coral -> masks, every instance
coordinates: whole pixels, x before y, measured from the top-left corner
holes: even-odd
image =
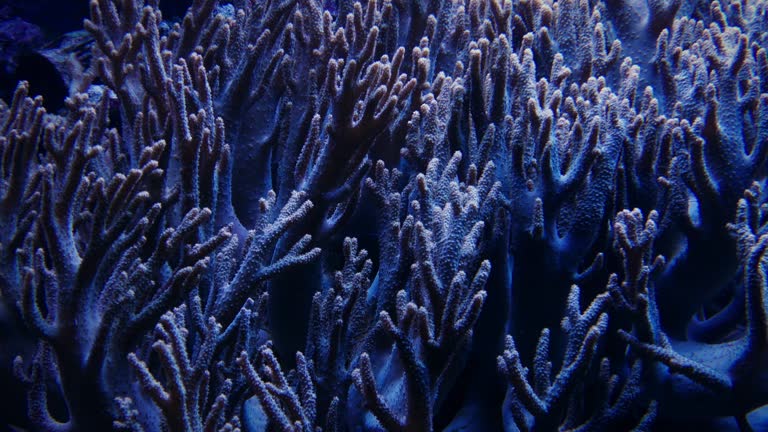
[[[0,380],[12,401],[0,407],[0,422],[33,431],[147,431],[716,430],[761,430],[768,401],[767,207],[765,186],[768,146],[768,57],[765,1],[385,0],[194,0],[180,20],[163,16],[157,0],[90,0],[88,17],[73,49],[55,51],[69,93],[62,106],[35,96],[29,82],[20,81],[10,102],[0,104]]]

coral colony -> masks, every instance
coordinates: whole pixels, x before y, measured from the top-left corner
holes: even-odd
[[[89,47],[57,110],[24,80],[0,110],[0,290],[2,423],[15,431],[73,432],[78,431],[753,431],[768,430],[768,175],[768,0],[333,0],[195,0],[181,18],[163,17],[157,0],[92,0],[84,25]]]

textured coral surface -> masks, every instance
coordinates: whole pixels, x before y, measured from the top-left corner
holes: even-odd
[[[768,0],[333,0],[193,0],[186,14],[164,16],[158,0],[91,0],[83,32],[34,52],[60,82],[20,81],[0,112],[0,423],[21,431],[391,431],[768,431],[768,199],[765,182],[768,145]],[[18,19],[3,27],[8,34],[31,28]]]

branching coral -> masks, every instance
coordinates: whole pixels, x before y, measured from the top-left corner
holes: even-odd
[[[338,0],[194,0],[181,22],[165,21],[156,0],[91,0],[85,27],[92,39],[91,61],[61,110],[49,113],[26,81],[19,84],[10,105],[0,104],[0,320],[3,330],[2,381],[17,404],[0,407],[0,420],[27,430],[219,431],[642,430],[759,430],[768,396],[766,353],[766,158],[768,154],[768,64],[765,2],[510,0]]]

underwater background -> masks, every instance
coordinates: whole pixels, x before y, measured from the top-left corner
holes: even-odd
[[[768,0],[191,0],[40,1],[0,2],[0,430],[57,432],[94,431],[768,431],[768,166]]]

